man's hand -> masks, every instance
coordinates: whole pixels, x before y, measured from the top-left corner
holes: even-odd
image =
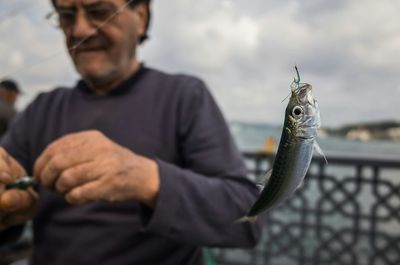
[[[39,181],[43,185],[64,194],[67,201],[73,204],[82,204],[95,201],[121,202],[133,200],[141,202],[150,207],[154,208],[159,190],[159,178],[158,167],[155,161],[138,155],[127,149],[113,142],[100,132],[96,131],[85,131],[67,135],[57,140],[48,146],[37,160],[34,167],[34,175]]]
[[[14,189],[10,190],[6,190],[6,184],[13,183],[16,179],[27,176],[26,172],[18,162],[10,156],[8,154],[3,148],[0,148],[0,231],[16,225],[22,224],[33,217],[38,196],[31,188],[24,190],[20,190]]]

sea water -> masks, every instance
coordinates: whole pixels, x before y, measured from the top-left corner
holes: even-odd
[[[358,156],[375,158],[396,158],[400,159],[400,141],[380,140],[360,141],[354,140],[350,140],[341,137],[325,136],[318,136],[317,140],[324,152],[328,153],[343,154],[347,156],[351,156],[358,157]],[[230,125],[231,132],[238,146],[241,151],[257,151],[261,149],[268,138],[271,137],[276,140],[278,145],[282,130],[282,126],[265,124],[256,124],[236,122],[231,122]]]
[[[381,265],[388,264],[382,258],[399,258],[399,254],[390,253],[389,242],[400,238],[400,226],[399,217],[391,209],[399,209],[400,203],[400,195],[394,191],[400,187],[400,168],[381,168],[378,180],[374,180],[373,166],[366,166],[362,168],[362,183],[357,183],[356,165],[329,164],[325,169],[325,175],[331,178],[307,180],[305,185],[300,190],[301,196],[297,195],[288,200],[289,207],[283,207],[275,212],[271,213],[275,219],[282,220],[281,225],[290,223],[298,229],[303,229],[300,248],[304,247],[303,257],[309,261],[324,240],[329,240],[330,234],[322,241],[313,229],[295,225],[300,222],[301,208],[299,197],[307,200],[307,209],[318,209],[320,215],[309,214],[306,219],[308,225],[316,223],[318,218],[320,223],[346,238],[351,238],[350,243],[343,239],[338,246],[330,242],[331,254],[338,254],[338,262],[325,264],[368,264]],[[325,136],[318,138],[318,142],[328,159],[330,155],[340,156],[353,158],[388,159],[400,161],[400,141],[377,140],[363,141],[356,141],[338,137]],[[256,152],[262,149],[267,139],[274,139],[278,146],[283,126],[277,126],[265,124],[255,124],[232,122],[230,128],[233,136],[240,150],[248,152]],[[257,248],[259,252],[264,252],[264,246],[270,246],[271,264],[280,264],[291,265],[299,264],[295,254],[289,258],[291,251],[297,248],[289,248],[284,256],[273,250],[281,245],[289,244],[292,238],[278,233],[282,242],[270,242],[268,235],[264,236]],[[347,246],[354,259],[348,262],[341,263],[340,248]],[[250,252],[231,251],[228,253],[237,259],[241,258],[250,260]],[[316,175],[319,169],[317,164],[310,167],[310,173]],[[351,201],[346,196],[344,189],[349,194],[355,194]],[[332,190],[332,198],[323,193],[331,190]],[[358,237],[352,239],[352,232],[357,231]],[[335,209],[331,201],[339,202]],[[279,262],[280,258],[285,258],[289,260]],[[337,185],[342,185],[342,189],[337,189]],[[258,264],[264,264],[261,260]]]

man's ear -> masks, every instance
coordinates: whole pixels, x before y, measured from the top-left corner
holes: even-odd
[[[146,3],[140,2],[142,3],[137,4],[134,8],[138,16],[137,27],[137,32],[140,40],[146,33],[149,17],[149,12],[148,7]]]

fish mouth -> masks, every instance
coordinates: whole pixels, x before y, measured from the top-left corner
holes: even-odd
[[[292,90],[292,92],[300,105],[301,103],[302,105],[307,104],[314,105],[315,103],[315,101],[312,94],[312,87],[310,84],[304,83],[302,84],[298,84],[300,85],[296,88]]]

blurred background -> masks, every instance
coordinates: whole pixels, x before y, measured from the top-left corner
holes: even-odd
[[[149,66],[157,67],[169,72],[183,72],[197,75],[206,81],[222,108],[228,120],[280,124],[285,105],[280,102],[287,96],[290,83],[294,75],[294,64],[298,65],[302,80],[313,84],[315,96],[320,102],[324,126],[336,126],[355,122],[397,119],[400,90],[400,61],[398,57],[400,50],[400,2],[389,0],[339,0],[335,1],[313,0],[304,1],[294,0],[249,1],[239,0],[205,0],[194,3],[183,0],[155,1],[153,3],[153,17],[150,34],[152,38],[140,49],[141,59]],[[48,90],[60,85],[73,85],[78,77],[66,53],[61,33],[47,22],[44,16],[51,11],[50,1],[15,0],[0,2],[0,32],[2,39],[0,46],[0,76],[16,77],[26,93],[17,104],[21,110],[40,92]]]
[[[334,1],[314,0],[252,0],[205,0],[199,1],[175,0],[162,1],[154,0],[150,40],[144,44],[139,53],[142,61],[148,66],[171,72],[181,72],[196,75],[206,82],[223,111],[238,145],[245,155],[253,178],[258,178],[270,165],[279,140],[287,101],[281,102],[289,93],[289,86],[294,76],[294,65],[298,66],[302,81],[312,84],[314,95],[320,105],[323,127],[320,133],[320,145],[328,157],[329,165],[325,165],[319,157],[313,161],[305,187],[287,204],[268,214],[265,238],[255,251],[211,250],[209,264],[213,259],[221,264],[307,264],[400,264],[400,187],[400,117],[398,107],[400,103],[400,1],[386,0],[338,0]],[[67,54],[61,32],[49,24],[45,17],[51,10],[50,1],[14,0],[0,2],[0,32],[2,39],[0,46],[0,79],[9,77],[18,81],[23,92],[17,102],[17,109],[22,110],[40,93],[61,85],[73,86],[78,78]],[[271,239],[278,243],[271,247]]]

